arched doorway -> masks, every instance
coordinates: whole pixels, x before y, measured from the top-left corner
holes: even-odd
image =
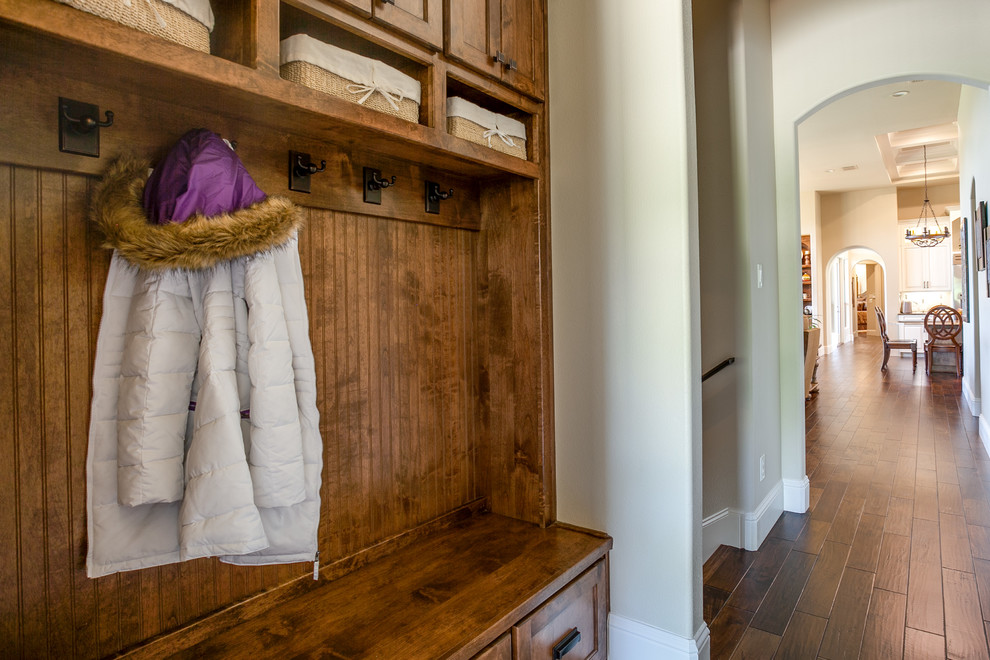
[[[874,308],[879,307],[889,317],[886,300],[887,283],[886,278],[887,269],[883,257],[873,249],[866,247],[850,247],[842,250],[830,258],[826,267],[825,299],[823,308],[826,312],[821,321],[823,328],[823,346],[826,353],[860,335],[878,335],[878,327]]]
[[[795,0],[784,3],[768,3],[768,25],[772,23],[771,43],[774,125],[776,224],[779,272],[779,340],[782,477],[786,480],[807,480],[804,462],[804,403],[801,396],[803,340],[799,320],[793,312],[801,293],[799,260],[792,257],[800,244],[797,129],[802,120],[822,106],[846,94],[887,81],[912,80],[922,71],[929,77],[986,87],[990,80],[990,60],[980,53],[981,30],[990,18],[990,4],[964,1],[952,12],[940,11],[937,2],[851,2],[820,3],[813,0]],[[930,32],[954,35],[942,48],[904,48],[904,34],[915,33],[920,25]],[[841,35],[841,57],[822,58],[822,54],[835,52],[837,35]],[[885,29],[875,29],[881,20]]]
[[[804,461],[804,402],[796,397],[791,400],[787,385],[792,377],[796,380],[800,372],[791,365],[798,365],[797,350],[800,346],[795,339],[793,348],[788,348],[790,327],[797,328],[797,318],[784,319],[785,311],[798,305],[791,303],[801,290],[796,283],[791,294],[786,292],[791,280],[797,283],[801,275],[792,257],[789,262],[780,256],[781,295],[781,451],[784,480],[798,481],[792,474],[806,476]],[[844,267],[834,271],[830,270],[832,259],[842,250],[827,245],[827,241],[816,240],[818,244],[827,246],[812,257],[824,267],[817,273],[822,291],[821,301],[829,306],[816,310],[823,320],[823,344],[827,351],[855,336],[854,325],[856,317],[850,283],[843,276],[859,261],[846,255]],[[899,308],[899,273],[901,241],[897,240],[897,222],[909,219],[901,215],[896,192],[890,192],[886,213],[894,227],[887,227],[884,239],[866,247],[875,247],[874,261],[882,266],[886,278],[892,278],[884,288],[881,307],[889,321],[896,318]],[[779,237],[787,233],[792,255],[799,248],[801,235],[808,233],[807,224],[802,218],[808,196],[800,189],[800,178],[796,177],[794,187],[797,191],[797,214],[785,220],[782,214],[777,216]],[[826,103],[817,104],[814,109],[792,125],[793,139],[797,139],[801,123],[830,103],[866,89],[878,88],[896,82],[906,83],[903,78],[881,80],[836,94]],[[955,204],[960,205],[959,184],[957,180],[943,184],[956,192]],[[976,347],[979,339],[970,335],[969,345]],[[967,397],[979,401],[979,392],[975,391]],[[962,204],[964,215],[969,216],[969,204]],[[955,83],[965,85],[974,81],[956,79]],[[796,171],[800,156],[794,156],[792,161]],[[827,294],[823,289],[830,289],[835,293]],[[795,152],[799,153],[799,144],[795,144]],[[857,191],[862,198],[864,191]]]

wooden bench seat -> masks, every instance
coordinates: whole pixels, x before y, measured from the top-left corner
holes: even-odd
[[[334,580],[303,578],[218,613],[131,651],[126,658],[291,658],[298,657],[419,659],[472,658],[605,557],[612,540],[605,535],[560,525],[544,528],[493,514],[479,514],[463,520]],[[593,617],[598,630],[583,630],[587,640],[605,640],[606,592],[597,596],[604,607]],[[600,588],[607,592],[607,571]],[[603,560],[598,570],[608,571]]]

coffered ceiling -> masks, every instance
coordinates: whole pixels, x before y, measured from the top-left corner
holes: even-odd
[[[929,182],[944,182],[958,179],[958,137],[956,125],[961,85],[933,80],[915,80],[882,85],[850,94],[831,103],[804,121],[798,128],[800,189],[832,192],[906,185],[919,185],[923,182],[925,150],[927,154]]]

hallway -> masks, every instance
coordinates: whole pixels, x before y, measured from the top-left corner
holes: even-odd
[[[921,358],[917,374],[912,374],[910,360],[892,356],[887,374],[879,372],[882,351],[878,337],[863,337],[820,359],[820,392],[807,406],[807,470],[811,484],[811,509],[805,514],[784,513],[757,553],[721,546],[704,565],[704,614],[711,631],[711,658],[989,658],[986,621],[990,618],[990,460],[979,439],[977,419],[963,408],[959,380],[947,372],[926,376]]]

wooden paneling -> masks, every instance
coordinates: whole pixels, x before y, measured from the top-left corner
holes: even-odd
[[[0,478],[0,524],[7,526],[9,542],[0,545],[0,653],[6,657],[94,657],[110,654],[305,573],[309,566],[235,567],[204,559],[90,580],[85,577],[85,468],[92,366],[109,256],[85,216],[90,177],[0,165],[0,240],[6,247],[0,263],[0,362],[4,374],[0,406],[10,424],[0,443],[0,460],[10,467]],[[344,558],[483,497],[475,399],[480,359],[477,350],[475,296],[478,232],[310,209],[300,245],[317,373],[325,463],[319,548],[325,562]]]
[[[426,521],[479,496],[475,466],[473,381],[475,364],[471,278],[476,234],[347,214],[311,211],[302,242],[313,241],[305,255],[314,260],[306,266],[314,272],[307,293],[318,373],[325,374],[326,383],[318,383],[324,444],[325,471],[329,476],[323,513],[330,540],[327,559],[349,555],[373,540],[384,538]]]
[[[436,32],[440,0],[400,0],[395,7],[341,0],[348,10],[320,0],[213,0],[219,25],[212,35],[213,54],[200,53],[47,0],[0,0],[0,41],[6,46],[0,87],[17,90],[5,108],[22,122],[0,142],[0,276],[0,409],[10,429],[0,437],[0,459],[9,467],[0,478],[0,518],[10,541],[0,545],[0,657],[104,657],[217,613],[210,620],[257,614],[262,591],[297,596],[311,588],[308,565],[244,567],[203,559],[88,580],[84,572],[87,536],[85,475],[91,382],[109,256],[86,215],[93,178],[122,153],[155,162],[188,129],[201,125],[237,142],[238,155],[261,188],[306,207],[307,222],[299,243],[313,343],[325,459],[319,541],[324,577],[335,579],[367,566],[378,572],[387,553],[424,542],[490,508],[526,522],[527,533],[555,521],[549,263],[547,116],[543,103],[498,81],[454,64],[380,22],[403,12]],[[428,83],[419,124],[399,120],[283,80],[278,75],[279,26],[289,29],[298,15],[319,29],[344,33]],[[522,161],[447,135],[443,115],[447,81],[457,81],[529,115],[531,161]],[[116,112],[115,126],[101,133],[102,159],[57,152],[53,93],[89,101]],[[553,588],[532,582],[519,592],[503,591],[483,605],[501,616],[465,653],[476,653],[587,567],[571,558]],[[286,191],[288,149],[328,160],[310,195]],[[490,12],[485,28],[533,30],[536,74],[544,77],[545,2],[521,0],[540,24],[506,26],[500,11]],[[399,178],[378,207],[362,202],[360,174],[365,165]],[[431,585],[413,600],[451,597],[449,619],[456,628],[464,608],[458,586]],[[424,179],[456,190],[437,215],[424,213]],[[406,643],[369,625],[370,644]],[[482,581],[481,589],[493,594],[506,583],[497,576]],[[482,573],[495,567],[489,556],[477,570]]]
[[[487,434],[482,441],[490,471],[492,510],[498,513],[544,525],[555,517],[555,491],[553,466],[545,460],[553,454],[547,421],[552,420],[551,355],[543,349],[549,346],[549,314],[544,297],[546,290],[537,285],[548,268],[543,251],[521,252],[518,245],[545,246],[546,237],[536,210],[537,183],[515,180],[489,186],[482,196],[482,226],[478,263],[488,265],[479,275],[479,313],[485,345],[478,348],[487,360],[480,374],[481,427]]]

